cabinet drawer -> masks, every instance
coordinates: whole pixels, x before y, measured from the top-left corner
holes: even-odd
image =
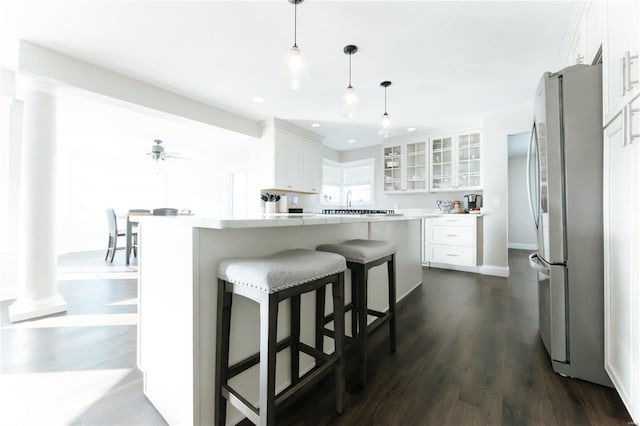
[[[464,247],[440,245],[431,245],[431,255],[429,260],[433,262],[450,264],[468,266],[476,266],[476,251],[474,247]]]
[[[458,215],[452,214],[434,218],[432,220],[432,226],[458,226],[475,227],[477,218],[472,215]]]
[[[475,228],[471,228],[467,226],[433,226],[431,229],[431,243],[436,244],[440,244],[460,246],[468,246],[475,247],[476,243],[475,238]]]

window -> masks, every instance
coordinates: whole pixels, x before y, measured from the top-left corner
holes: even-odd
[[[341,163],[326,159],[323,160],[323,190],[320,203],[327,206],[347,206],[347,196],[350,192],[351,207],[374,205],[374,183],[375,159],[372,158],[363,160]]]
[[[341,201],[341,184],[342,180],[341,176],[342,170],[341,164],[324,158],[323,163],[323,188],[320,203],[328,205],[340,205]]]

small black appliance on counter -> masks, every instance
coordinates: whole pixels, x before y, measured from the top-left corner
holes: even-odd
[[[465,211],[469,211],[474,209],[478,209],[483,206],[482,205],[482,195],[478,194],[468,194],[464,196],[465,200]]]

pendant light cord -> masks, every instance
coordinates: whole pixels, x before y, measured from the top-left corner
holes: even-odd
[[[348,87],[352,87],[351,80],[351,58],[352,54],[350,52],[349,54],[349,83]]]
[[[387,112],[387,88],[385,85],[384,92],[384,105],[385,103],[384,111],[385,109],[384,113],[386,116]]]
[[[297,47],[297,2],[295,2],[294,5],[294,47]]]

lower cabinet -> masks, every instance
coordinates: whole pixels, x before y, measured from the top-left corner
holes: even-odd
[[[424,219],[423,226],[423,240],[424,244],[423,251],[423,264],[433,267],[461,270],[473,272],[478,272],[479,267],[482,263],[481,249],[482,245],[482,217],[475,215],[455,215],[451,214],[436,218]]]

